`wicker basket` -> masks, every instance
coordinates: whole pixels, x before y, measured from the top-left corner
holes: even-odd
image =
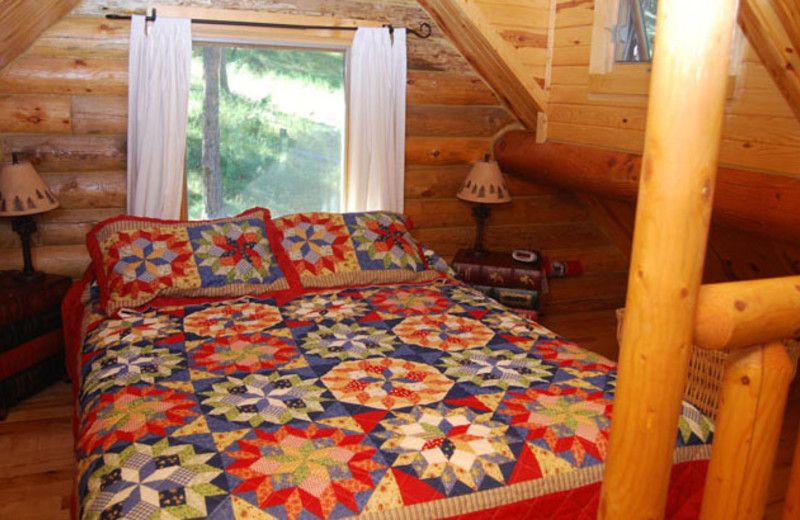
[[[684,398],[704,413],[715,420],[718,406],[724,371],[724,364],[729,354],[729,350],[709,350],[693,346],[689,363],[689,368]],[[792,340],[786,340],[784,343],[794,367],[793,378],[796,373],[800,351],[800,341]],[[621,345],[625,309],[617,309],[617,340]]]

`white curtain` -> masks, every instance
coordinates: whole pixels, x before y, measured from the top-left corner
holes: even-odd
[[[386,28],[359,28],[356,32],[351,49],[351,63],[349,93],[349,143],[347,189],[345,195],[345,211],[385,210],[403,212],[406,93],[406,29],[395,29],[392,36]]]
[[[133,16],[131,24],[129,66],[127,212],[132,215],[170,219],[179,219],[183,185],[192,42],[191,37],[191,23],[189,19],[158,18],[147,31],[144,16]]]

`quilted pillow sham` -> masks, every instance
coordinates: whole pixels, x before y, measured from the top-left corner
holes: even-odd
[[[283,245],[305,288],[322,288],[364,285],[380,283],[403,283],[428,281],[442,275],[437,271],[429,269],[420,244],[409,234],[410,224],[402,215],[386,212],[332,213],[310,212],[284,216],[274,220],[278,229],[283,232]]]
[[[123,307],[135,308],[161,297],[229,297],[270,293],[277,298],[292,298],[302,290],[297,274],[280,244],[281,236],[271,220],[269,210],[262,208],[254,208],[234,217],[203,221],[172,221],[126,216],[117,217],[100,223],[88,233],[87,244],[100,290],[101,304],[108,315]]]

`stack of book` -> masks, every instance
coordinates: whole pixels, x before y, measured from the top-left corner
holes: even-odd
[[[486,252],[479,253],[465,249],[458,252],[452,263],[453,268],[461,279],[501,303],[512,308],[532,319],[538,319],[539,300],[543,285],[544,278],[539,254],[533,262],[524,262],[513,259],[510,253]]]

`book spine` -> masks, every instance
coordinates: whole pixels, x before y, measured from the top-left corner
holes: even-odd
[[[479,265],[455,264],[454,266],[460,278],[469,284],[499,287],[503,287],[533,290],[540,290],[542,281],[542,271],[540,270]]]
[[[527,309],[538,309],[539,299],[539,291],[515,288],[487,286],[488,285],[473,285],[473,287],[502,304],[511,307]]]

